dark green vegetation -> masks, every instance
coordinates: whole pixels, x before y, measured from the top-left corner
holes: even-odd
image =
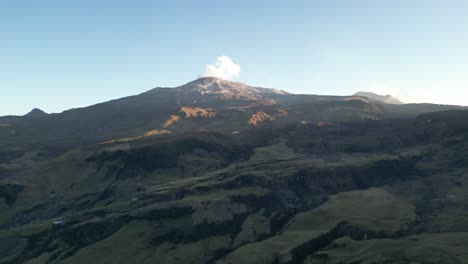
[[[468,112],[460,107],[429,105],[386,105],[355,97],[338,97],[288,94],[209,78],[204,78],[175,89],[156,89],[144,94],[85,108],[48,115],[35,110],[33,116],[0,118],[0,263],[468,263]]]

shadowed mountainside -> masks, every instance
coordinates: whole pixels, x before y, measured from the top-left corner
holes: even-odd
[[[198,79],[176,88],[156,88],[144,93],[83,108],[73,109],[57,114],[47,114],[37,109],[22,117],[0,117],[0,145],[35,145],[95,143],[128,138],[140,138],[144,136],[192,131],[201,129],[228,132],[243,130],[268,123],[287,123],[292,124],[304,121],[311,122],[340,122],[359,119],[379,119],[404,116],[414,117],[425,112],[455,109],[461,108],[456,106],[422,105],[391,105],[378,102],[362,100],[362,97],[355,97],[307,95],[293,95],[280,90],[254,87],[243,84],[210,77]]]

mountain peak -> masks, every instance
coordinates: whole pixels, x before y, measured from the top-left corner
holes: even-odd
[[[156,94],[161,92],[176,91],[179,97],[188,102],[199,102],[203,101],[207,102],[213,99],[225,100],[227,101],[232,100],[253,101],[265,105],[269,105],[276,104],[274,98],[279,95],[285,95],[289,93],[281,90],[251,86],[240,82],[231,81],[216,77],[201,77],[197,79],[180,86],[172,88],[155,88],[142,94]]]
[[[42,110],[37,108],[35,108],[30,111],[30,112],[23,116],[28,117],[34,117],[32,118],[47,116],[48,114]]]
[[[215,77],[202,77],[177,88],[187,91],[199,93],[203,95],[207,94],[216,95],[220,98],[227,99],[257,99],[263,97],[260,95],[277,94],[288,94],[285,92],[280,90],[256,87],[250,86],[246,84],[239,82],[235,82]]]
[[[360,91],[356,93],[352,96],[360,97],[364,97],[373,102],[389,104],[403,104],[405,103],[396,98],[391,95],[381,95],[371,92]]]
[[[218,86],[222,85],[229,86],[234,85],[237,83],[220,78],[214,77],[201,77],[184,85],[181,87],[185,87],[190,86],[188,87],[195,86],[204,88],[208,88],[214,86]]]
[[[202,83],[211,83],[219,81],[231,82],[230,81],[217,77],[199,77],[199,78],[195,80],[188,83],[188,84],[193,83],[193,84]]]

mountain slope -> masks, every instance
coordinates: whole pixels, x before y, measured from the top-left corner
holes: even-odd
[[[466,215],[468,176],[468,110],[431,111],[460,108],[455,106],[421,105],[397,105],[368,102],[362,98],[312,95],[297,95],[211,78],[203,78],[176,88],[157,88],[142,94],[87,107],[39,117],[0,117],[0,263],[283,263],[467,263],[468,222]]]
[[[0,118],[0,123],[6,123],[15,127],[15,135],[0,138],[0,143],[28,144],[32,143],[36,144],[98,142],[129,137],[137,137],[150,131],[163,128],[167,130],[177,132],[190,131],[196,129],[208,129],[221,131],[249,129],[252,125],[251,119],[256,115],[271,116],[267,121],[280,120],[288,114],[287,122],[296,122],[306,119],[334,121],[335,117],[334,111],[341,111],[348,108],[348,114],[359,115],[361,112],[374,118],[380,114],[378,107],[362,102],[351,102],[342,97],[303,96],[297,97],[278,90],[252,87],[241,83],[236,83],[214,78],[202,78],[182,86],[174,88],[157,88],[144,93],[99,104],[88,107],[69,110],[59,114],[53,114],[34,119],[17,117],[6,117]],[[308,104],[314,112],[304,112],[302,108]],[[299,110],[294,109],[296,105],[301,105]],[[228,118],[232,122],[225,122]]]
[[[0,135],[0,146],[37,145],[35,146],[84,144],[144,138],[148,135],[156,135],[172,133],[181,133],[196,130],[207,130],[227,132],[233,132],[261,126],[272,126],[289,124],[327,122],[333,123],[361,119],[379,119],[401,117],[414,117],[419,114],[427,112],[462,108],[457,106],[419,105],[403,105],[383,104],[362,100],[362,97],[348,96],[295,95],[279,90],[254,87],[239,83],[209,77],[196,80],[175,88],[156,88],[144,93],[86,107],[68,110],[58,114],[45,114],[37,110],[23,117],[0,117]],[[39,118],[30,118],[34,115]]]

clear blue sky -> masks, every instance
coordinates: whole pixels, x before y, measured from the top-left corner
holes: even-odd
[[[468,0],[415,0],[369,1],[257,0],[216,1],[146,0],[135,1],[109,0],[81,0],[77,1],[51,0],[19,0],[15,1],[0,1],[0,115],[25,113],[35,106],[49,112],[57,112],[142,92],[156,86],[177,86],[192,80],[204,72],[206,64],[213,63],[217,56],[227,55],[242,68],[240,74],[235,80],[258,86],[278,88],[297,93],[336,94],[351,94],[359,90],[369,90],[394,94],[414,100],[468,105]]]

